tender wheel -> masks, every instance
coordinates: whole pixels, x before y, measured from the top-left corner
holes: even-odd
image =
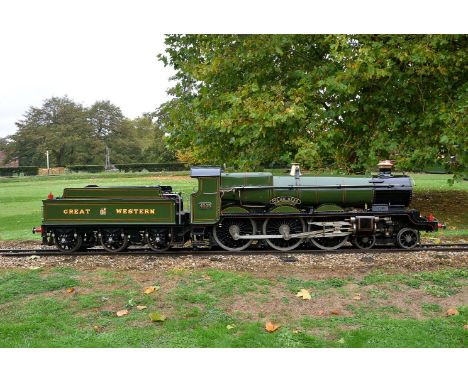
[[[55,233],[55,243],[57,247],[61,252],[68,253],[74,252],[80,248],[82,244],[82,236],[75,231],[76,230],[68,229],[66,230],[57,230]]]
[[[278,238],[266,239],[266,240],[270,247],[280,251],[288,251],[297,248],[304,240],[304,238],[289,238],[289,235],[305,232],[305,224],[303,219],[299,218],[288,219],[282,218],[267,218],[263,225],[263,235],[282,235],[286,238]]]
[[[375,235],[371,235],[373,236],[355,236],[352,241],[352,244],[356,247],[362,249],[368,249],[372,248],[375,244],[376,240]]]
[[[417,230],[409,228],[402,228],[398,233],[396,241],[397,245],[402,248],[406,249],[410,249],[415,247],[419,242],[419,233]]]
[[[111,252],[118,252],[124,250],[128,247],[128,237],[122,229],[111,229],[107,230],[102,230],[100,237],[101,244],[106,251]]]
[[[228,218],[221,220],[218,224],[213,227],[213,237],[216,243],[222,248],[229,251],[241,251],[249,247],[253,240],[243,239],[235,239],[235,235],[254,235],[256,232],[256,225],[254,221],[250,219],[232,219]]]
[[[164,230],[150,229],[146,234],[146,242],[153,251],[160,252],[165,251],[171,247],[170,239],[168,236],[168,231]]]

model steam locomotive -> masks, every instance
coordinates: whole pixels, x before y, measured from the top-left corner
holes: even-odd
[[[123,251],[131,245],[146,245],[156,252],[178,247],[208,247],[217,246],[229,251],[241,251],[253,246],[267,245],[276,250],[287,251],[303,246],[313,246],[323,249],[338,249],[349,241],[356,247],[365,249],[384,244],[410,249],[419,244],[419,231],[437,231],[439,225],[436,219],[421,217],[419,211],[409,208],[412,196],[413,183],[411,177],[391,175],[391,161],[379,162],[379,174],[371,177],[323,177],[301,176],[299,166],[294,163],[289,176],[273,176],[270,172],[247,173],[223,173],[219,167],[193,167],[190,175],[198,180],[198,190],[190,196],[190,211],[184,210],[181,194],[173,191],[171,186],[109,187],[88,186],[83,188],[66,188],[61,197],[51,197],[43,201],[43,220],[40,228],[34,228],[33,232],[42,233],[43,244],[56,245],[62,252],[72,252],[100,245],[109,252]]]

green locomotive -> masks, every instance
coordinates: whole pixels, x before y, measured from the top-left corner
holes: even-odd
[[[369,178],[345,177],[321,177],[301,176],[299,167],[293,164],[290,176],[274,176],[270,173],[223,173],[219,167],[193,167],[190,175],[198,180],[198,190],[191,195],[190,211],[185,211],[180,193],[173,192],[171,186],[113,187],[88,186],[84,188],[65,188],[62,197],[43,200],[43,221],[40,228],[34,228],[32,232],[41,232],[44,244],[55,245],[64,253],[100,245],[110,252],[124,251],[129,245],[147,245],[155,251],[163,251],[173,247],[217,246],[230,251],[241,251],[254,244],[267,244],[275,250],[288,251],[303,245],[312,245],[321,249],[338,249],[349,241],[358,248],[366,249],[378,244],[393,244],[406,249],[414,248],[419,242],[419,231],[436,231],[439,226],[438,221],[420,216],[419,211],[410,208],[413,184],[409,176],[392,176],[390,162],[384,161],[379,164],[380,174]]]

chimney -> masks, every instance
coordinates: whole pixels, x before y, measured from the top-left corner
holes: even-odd
[[[392,176],[391,170],[392,170],[394,163],[394,161],[388,160],[383,160],[378,163],[379,172],[379,176],[388,177]]]

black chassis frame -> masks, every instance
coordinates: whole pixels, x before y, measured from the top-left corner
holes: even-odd
[[[407,219],[409,223],[409,227],[422,231],[430,232],[438,230],[438,220],[430,221],[420,217],[420,211],[413,209],[409,210],[393,210],[379,212],[377,211],[364,211],[322,212],[281,213],[256,212],[250,213],[226,213],[221,215],[221,217],[238,218],[267,218],[271,217],[284,218],[313,218],[317,220],[331,218],[344,220],[352,217],[363,216],[384,218],[386,217]]]

